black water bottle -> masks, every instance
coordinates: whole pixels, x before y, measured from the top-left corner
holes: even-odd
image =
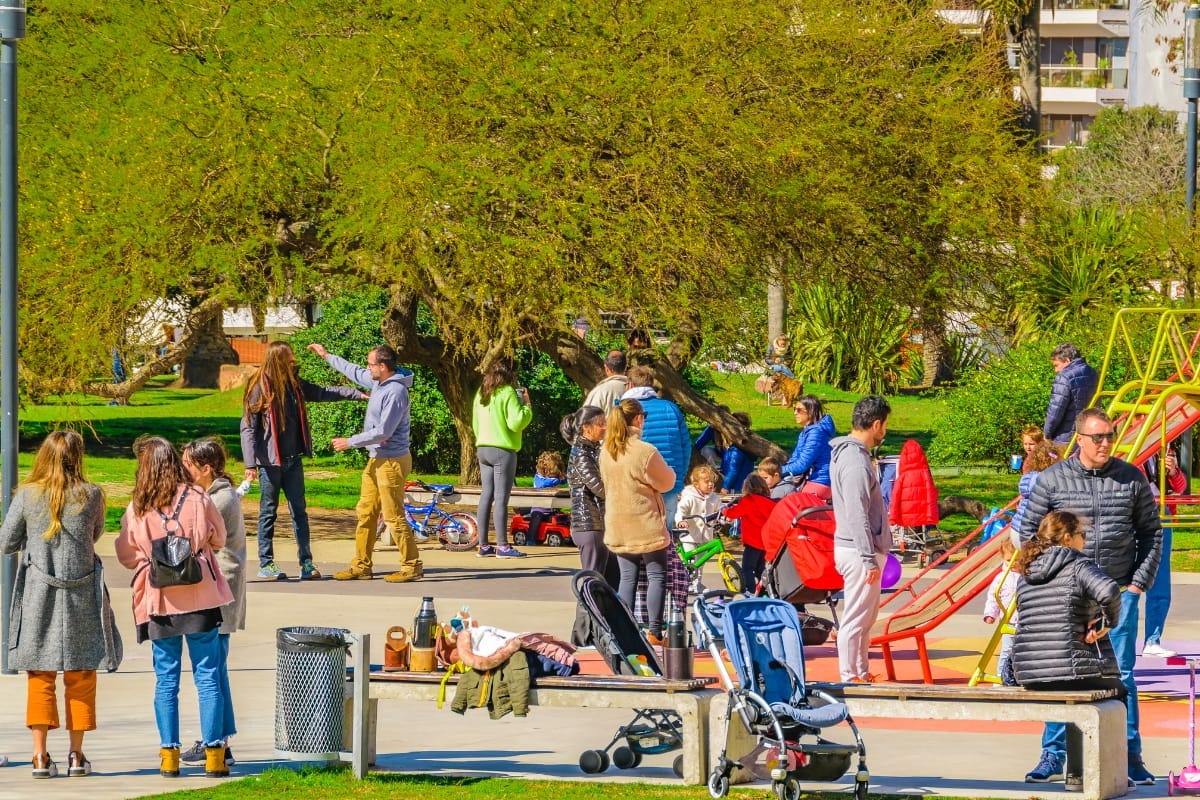
[[[413,631],[413,646],[417,648],[433,648],[435,640],[435,633],[437,626],[437,617],[432,597],[423,597],[420,608],[414,620]]]
[[[667,627],[667,646],[670,648],[682,648],[686,647],[687,641],[687,632],[686,625],[681,612],[677,607],[673,607],[670,614]]]

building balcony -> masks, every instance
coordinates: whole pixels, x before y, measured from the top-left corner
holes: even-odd
[[[1071,114],[1094,115],[1105,108],[1123,105],[1127,95],[1128,69],[1052,65],[1041,67],[1041,90],[1042,114]]]
[[[1043,38],[1064,37],[1128,37],[1130,11],[1127,2],[1099,2],[1095,0],[1053,0],[1056,7],[1049,9],[1045,3],[1040,12],[1040,34]]]

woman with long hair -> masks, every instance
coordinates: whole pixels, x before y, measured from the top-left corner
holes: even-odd
[[[513,362],[505,356],[495,360],[485,372],[481,386],[474,397],[472,425],[481,477],[481,488],[477,517],[479,542],[478,557],[521,557],[525,555],[507,542],[507,525],[508,505],[515,477],[518,453],[522,444],[522,432],[533,419],[528,389],[516,386]],[[495,526],[496,543],[494,547],[488,543],[489,523]]]
[[[634,607],[639,568],[645,566],[647,578],[648,641],[655,645],[662,644],[663,614],[670,542],[662,493],[675,487],[675,475],[658,450],[640,438],[645,415],[642,405],[635,399],[624,399],[610,412],[599,464],[605,491],[604,526],[604,543],[617,558],[620,571],[619,595],[632,612]]]
[[[781,468],[783,477],[803,477],[807,479],[800,490],[828,501],[832,496],[829,470],[832,451],[829,443],[837,434],[832,417],[824,411],[821,401],[814,395],[809,394],[797,398],[793,410],[796,421],[802,428],[791,456]]]
[[[233,479],[226,470],[227,456],[222,442],[214,436],[189,442],[183,449],[182,461],[193,482],[207,493],[223,519],[227,534],[225,543],[216,553],[217,565],[229,584],[234,600],[221,608],[222,621],[217,635],[221,653],[220,681],[224,703],[222,739],[225,745],[226,765],[234,764],[228,739],[237,732],[228,675],[228,658],[231,633],[245,629],[246,609],[246,567],[247,553],[245,523],[240,498],[233,486]],[[196,764],[205,762],[205,742],[197,740],[180,758],[183,763]]]
[[[27,672],[27,723],[33,738],[33,778],[51,778],[59,772],[47,749],[48,731],[59,727],[56,687],[57,672],[62,672],[65,686],[65,722],[69,737],[68,777],[89,776],[92,767],[81,749],[85,731],[96,729],[96,670],[113,655],[106,646],[103,616],[105,591],[94,544],[104,532],[105,502],[102,490],[84,479],[82,436],[72,431],[52,431],[38,450],[30,477],[17,489],[0,531],[0,553],[23,553],[14,586],[9,646],[9,667]]]
[[[312,439],[305,403],[365,399],[366,395],[356,388],[319,386],[300,379],[294,353],[288,342],[276,341],[268,344],[261,368],[248,381],[244,394],[240,436],[246,480],[260,480],[261,494],[257,533],[259,563],[258,578],[287,579],[274,560],[273,539],[281,490],[287,499],[298,550],[300,580],[320,579],[321,575],[312,562],[302,457],[312,457]]]
[[[180,772],[180,742],[178,700],[183,646],[186,641],[199,703],[201,736],[205,747],[205,773],[209,778],[229,775],[223,740],[225,704],[220,675],[222,660],[218,635],[222,619],[221,608],[234,600],[227,580],[217,566],[215,551],[226,544],[227,533],[221,514],[205,492],[192,484],[179,456],[167,440],[153,436],[140,439],[134,445],[137,467],[132,498],[123,516],[114,551],[122,565],[134,571],[131,588],[138,643],[150,640],[156,681],[154,707],[160,742],[160,775],[177,778]],[[156,587],[151,581],[153,542],[169,534],[187,538],[199,567],[200,581],[194,584]]]
[[[599,455],[606,428],[605,412],[599,407],[586,405],[570,417],[570,422],[563,432],[572,445],[568,461],[567,474],[571,497],[571,538],[578,548],[582,570],[591,570],[604,575],[614,588],[619,587],[619,575],[616,564],[604,542],[605,487],[599,470]]]

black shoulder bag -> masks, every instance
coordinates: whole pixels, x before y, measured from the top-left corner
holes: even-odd
[[[171,516],[167,517],[161,510],[155,509],[162,519],[165,536],[151,541],[149,580],[152,587],[160,589],[174,586],[198,584],[202,579],[202,572],[188,537],[177,535],[180,530],[178,517],[185,499],[190,491],[190,487],[185,487]]]

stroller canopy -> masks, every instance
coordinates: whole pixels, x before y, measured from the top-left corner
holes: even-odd
[[[809,706],[800,623],[794,608],[787,602],[764,597],[734,600],[725,607],[722,623],[727,651],[741,686],[758,694],[768,703],[775,714],[817,728],[835,725],[845,719],[848,713],[846,706],[840,702],[816,708]]]
[[[916,439],[909,439],[902,448],[896,476],[890,495],[889,521],[893,525],[912,528],[926,526],[935,526],[939,523],[938,494],[925,453]]]
[[[797,578],[809,589],[821,591],[835,591],[843,588],[843,582],[834,565],[833,538],[835,523],[832,511],[819,497],[803,492],[797,492],[782,499],[776,506],[763,529],[763,541],[768,563],[777,563],[777,558],[787,558],[794,567]],[[786,554],[780,553],[786,545]]]

